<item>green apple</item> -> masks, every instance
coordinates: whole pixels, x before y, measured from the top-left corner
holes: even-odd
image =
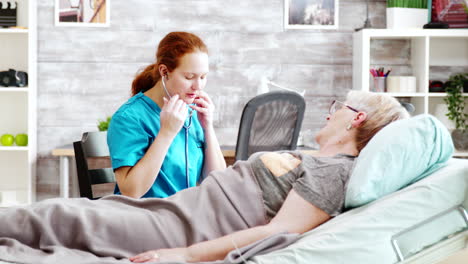
[[[4,146],[12,146],[14,142],[14,136],[10,134],[5,134],[3,135],[2,135],[0,139],[0,143]]]
[[[26,134],[17,134],[15,138],[16,145],[19,146],[27,146],[28,144],[28,135]]]

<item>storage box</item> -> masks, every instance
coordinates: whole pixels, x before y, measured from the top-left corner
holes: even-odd
[[[387,28],[390,29],[418,28],[422,29],[424,25],[428,23],[428,9],[412,8],[386,8],[386,14]]]
[[[387,92],[396,93],[415,93],[416,91],[416,77],[414,76],[388,76],[387,79],[386,88],[387,86]]]

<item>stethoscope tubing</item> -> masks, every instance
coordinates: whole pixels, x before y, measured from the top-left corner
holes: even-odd
[[[185,125],[185,121],[183,126],[185,130],[185,156],[186,178],[187,188],[191,188],[190,183],[189,164],[189,150],[188,146],[189,138],[189,130],[192,124],[192,121],[193,109],[191,109],[188,119],[189,120],[188,125]],[[164,79],[166,77],[161,77],[163,87],[168,97],[171,98],[171,97],[166,87]]]
[[[185,133],[185,158],[186,172],[187,188],[192,187],[190,186],[189,167],[189,151],[188,147],[189,135],[189,128],[191,127],[192,117],[193,116],[189,116],[189,123],[186,127],[186,125],[184,125]]]

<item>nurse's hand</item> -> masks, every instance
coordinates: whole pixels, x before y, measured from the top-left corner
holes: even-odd
[[[129,258],[129,260],[135,263],[157,262],[189,262],[188,252],[187,248],[173,248],[171,249],[165,249],[153,250],[145,252]]]
[[[213,115],[215,107],[211,99],[206,92],[202,91],[200,91],[197,98],[193,101],[195,105],[190,105],[191,108],[197,111],[198,115],[198,118],[201,124],[204,129],[207,129],[213,126]]]
[[[187,116],[187,106],[185,102],[179,99],[179,95],[175,94],[169,101],[164,96],[164,104],[162,108],[160,116],[161,128],[160,133],[166,133],[171,136],[175,136],[181,129],[184,123]]]

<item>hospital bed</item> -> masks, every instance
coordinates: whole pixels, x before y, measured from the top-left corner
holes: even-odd
[[[451,158],[447,165],[425,178],[405,188],[366,205],[347,211],[315,229],[301,236],[299,240],[287,247],[270,253],[254,257],[246,262],[250,264],[297,263],[318,263],[322,264],[333,263],[420,263],[428,264],[435,263],[468,246],[467,215],[463,208],[468,208],[468,160],[457,159]]]
[[[468,235],[467,227],[468,223],[468,160],[451,158],[453,151],[452,141],[445,127],[435,118],[429,115],[422,115],[395,122],[382,129],[361,152],[347,187],[346,202],[349,206],[349,210],[301,236],[299,240],[285,248],[267,254],[254,257],[250,263],[376,263],[435,263],[460,250],[467,247]]]
[[[267,254],[254,257],[248,263],[266,264],[271,263],[318,263],[322,264],[333,263],[436,263],[454,253],[468,246],[468,216],[465,211],[468,207],[468,160],[451,158],[445,167],[414,184],[371,203],[346,212],[338,216],[317,228],[301,236],[300,240],[285,248]]]

